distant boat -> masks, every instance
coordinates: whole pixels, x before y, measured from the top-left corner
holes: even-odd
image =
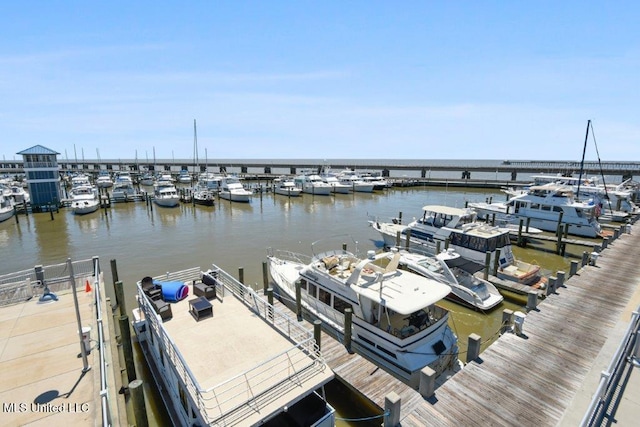
[[[180,197],[175,186],[173,184],[156,182],[154,189],[154,197],[153,201],[159,206],[166,207],[174,207],[178,206],[180,201]]]
[[[14,215],[15,211],[14,207],[15,203],[12,197],[5,197],[0,191],[0,223],[10,218]]]
[[[108,171],[104,170],[101,170],[96,180],[96,186],[99,188],[111,188],[113,185],[113,181]]]
[[[296,197],[301,195],[302,190],[296,186],[292,179],[284,177],[274,179],[274,188],[273,190],[275,194],[283,195],[290,197]]]
[[[252,192],[246,190],[240,181],[239,177],[233,175],[229,175],[221,179],[219,197],[228,200],[236,202],[242,202],[247,203],[251,201]]]

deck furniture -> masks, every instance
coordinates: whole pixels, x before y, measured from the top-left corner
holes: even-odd
[[[193,317],[198,321],[204,318],[213,316],[212,305],[205,297],[201,296],[191,300],[189,300],[189,310]]]

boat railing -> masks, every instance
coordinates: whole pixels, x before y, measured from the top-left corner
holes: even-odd
[[[601,425],[605,419],[609,419],[613,418],[611,412],[612,400],[616,398],[620,399],[619,394],[619,384],[624,374],[633,369],[638,362],[640,344],[638,344],[640,328],[640,306],[632,314],[632,318],[622,339],[606,371],[602,371],[600,381],[589,406],[579,426],[584,427],[595,425]],[[614,412],[618,404],[613,404]]]
[[[225,423],[230,422],[236,417],[241,420],[245,411],[255,411],[256,407],[272,400],[295,384],[302,382],[307,377],[327,368],[316,343],[312,331],[308,331],[284,312],[275,308],[250,288],[244,285],[219,267],[212,263],[212,271],[215,272],[217,297],[223,301],[226,295],[230,295],[237,298],[269,324],[286,336],[294,343],[290,348],[262,363],[222,383],[207,389],[201,388],[177,347],[161,326],[162,322],[151,306],[150,302],[138,283],[139,300],[150,327],[162,344],[166,357],[174,368],[176,373],[193,398],[208,423],[213,424],[221,418],[225,417]],[[191,281],[200,279],[200,268],[197,267],[153,278],[171,281]],[[283,378],[283,371],[288,374]],[[253,405],[246,405],[250,401]]]
[[[269,248],[267,250],[267,256],[270,257],[280,259],[280,260],[296,262],[304,265],[308,265],[312,261],[312,257],[308,255],[289,251]]]

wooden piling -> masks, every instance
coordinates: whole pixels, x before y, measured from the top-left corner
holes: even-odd
[[[302,321],[302,316],[301,295],[301,283],[299,279],[295,282],[296,304],[296,313],[297,319],[298,321]]]
[[[491,252],[487,251],[485,255],[484,275],[484,280],[488,280],[489,273],[491,260]]]
[[[433,396],[435,392],[435,386],[436,372],[428,366],[426,366],[420,371],[419,384],[419,392],[423,398],[429,398]]]
[[[398,247],[399,248],[401,244],[401,233],[402,232],[398,231],[396,233],[396,247]]]
[[[527,294],[527,303],[526,307],[529,311],[533,310],[537,308],[538,296],[538,295],[536,291],[530,290]]]
[[[127,314],[126,310],[126,306],[124,294],[123,284],[121,281],[117,281],[114,285],[116,300],[117,305],[119,309],[121,315],[125,315]]]
[[[239,267],[238,272],[238,277],[239,277],[238,281],[244,285],[244,269],[243,267]]]
[[[401,399],[399,395],[395,392],[391,392],[385,396],[385,416],[384,420],[383,427],[395,427],[400,424],[401,404]]]
[[[508,309],[504,309],[503,311],[502,320],[502,333],[504,333],[510,330],[513,322],[513,310]]]
[[[551,295],[551,294],[555,293],[557,284],[557,278],[554,276],[550,276],[552,277],[549,277],[547,285],[547,295]]]
[[[408,252],[410,249],[410,243],[411,233],[411,229],[407,228],[405,238],[405,247]]]
[[[581,263],[582,267],[583,267],[588,263],[589,255],[587,251],[583,251]]]
[[[121,337],[121,343],[123,352],[123,356],[125,360],[125,366],[127,377],[129,382],[136,380],[136,374],[134,361],[133,350],[130,332],[129,319],[127,315],[121,315],[119,318],[119,322]]]
[[[564,271],[558,271],[556,275],[557,279],[556,286],[556,288],[563,287],[564,285],[565,280],[565,276],[566,276]]]
[[[468,336],[468,344],[467,357],[466,364],[478,358],[480,353],[481,341],[481,337],[477,334],[473,333]]]
[[[262,264],[263,284],[263,294],[266,294],[269,282],[268,273],[268,269],[267,262],[263,260]]]
[[[578,268],[578,261],[574,260],[572,260],[570,266],[569,277],[571,277],[577,274]]]
[[[115,259],[111,259],[110,262],[111,269],[113,281],[113,285],[114,284],[119,280],[118,275],[117,264]]]
[[[322,322],[319,320],[314,320],[313,324],[314,338],[319,351],[321,351],[321,326]]]
[[[344,323],[345,321],[344,330],[344,344],[346,349],[351,353],[352,327],[352,308],[346,308],[344,314]]]
[[[129,388],[133,410],[135,418],[135,427],[148,427],[148,420],[145,403],[144,394],[143,381],[137,379],[129,382]]]

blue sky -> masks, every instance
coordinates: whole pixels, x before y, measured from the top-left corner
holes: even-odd
[[[16,152],[39,143],[71,158],[96,159],[141,158],[193,158],[193,119],[197,120],[199,158],[236,158],[509,159],[580,160],[587,121],[592,120],[600,159],[640,161],[640,2],[476,1],[460,2],[410,1],[271,1],[104,2],[78,1],[5,2],[0,19],[0,156],[13,160]],[[597,159],[595,144],[590,139],[586,158]]]

